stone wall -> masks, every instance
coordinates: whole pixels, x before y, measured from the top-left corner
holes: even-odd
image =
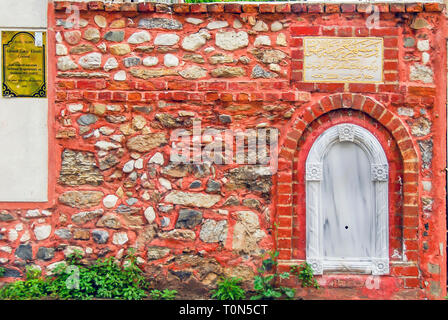
[[[279,271],[305,260],[305,213],[304,164],[311,144],[320,133],[331,125],[347,121],[366,127],[377,137],[386,151],[390,164],[390,275],[379,277],[378,288],[366,287],[369,275],[331,274],[317,277],[323,289],[301,289],[297,294],[309,298],[439,298],[445,296],[445,152],[445,21],[440,4],[380,4],[380,27],[366,28],[366,4],[203,4],[103,3],[99,1],[76,3],[62,1],[49,4],[48,44],[51,151],[56,162],[50,164],[50,202],[43,204],[1,204],[0,263],[7,268],[7,277],[20,277],[28,263],[49,271],[76,247],[82,250],[87,261],[110,255],[122,258],[127,248],[136,247],[141,267],[162,286],[184,287],[184,297],[204,297],[220,275],[236,275],[250,282],[264,252],[279,250]],[[194,130],[194,120],[200,120],[202,129],[268,129],[279,133],[279,170],[272,175],[264,174],[257,162],[248,164],[176,164],[170,157],[173,147],[185,143],[181,136],[172,137],[177,129]],[[380,37],[384,38],[384,82],[379,84],[310,83],[302,81],[303,57],[303,40],[305,36]],[[79,26],[74,25],[65,10],[69,5],[77,5],[80,10]],[[213,141],[206,133],[202,138],[202,148]]]

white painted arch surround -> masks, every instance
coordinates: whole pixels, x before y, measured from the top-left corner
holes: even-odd
[[[329,128],[318,137],[312,147],[306,161],[306,260],[311,266],[315,274],[322,274],[326,272],[362,273],[366,274],[381,275],[389,273],[389,242],[388,211],[388,162],[382,146],[372,133],[360,126],[349,123],[344,123]],[[321,181],[326,178],[323,175],[323,163],[325,156],[334,144],[347,141],[354,143],[362,149],[366,154],[371,166],[370,176],[374,185],[374,223],[373,221],[375,239],[372,245],[372,253],[369,258],[353,258],[349,260],[342,258],[330,258],[324,257],[323,250],[323,229],[322,216]]]

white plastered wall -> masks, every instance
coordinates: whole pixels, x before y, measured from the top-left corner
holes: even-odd
[[[0,202],[46,202],[48,195],[48,136],[47,117],[48,111],[48,99],[24,98],[4,98],[0,96]],[[12,30],[46,31],[47,23],[47,0],[0,0],[0,31]]]

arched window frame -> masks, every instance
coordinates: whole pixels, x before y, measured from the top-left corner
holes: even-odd
[[[321,274],[325,271],[366,273],[376,275],[389,274],[389,255],[388,188],[389,168],[387,158],[381,145],[372,133],[360,126],[349,123],[344,123],[329,128],[318,137],[311,148],[306,161],[306,239],[307,243],[306,252],[306,260],[311,266],[315,274]],[[375,197],[375,235],[374,253],[368,261],[364,259],[328,259],[323,256],[323,230],[321,206],[321,182],[323,178],[323,161],[325,156],[334,144],[345,141],[353,142],[365,151],[371,165],[371,178],[374,183]]]

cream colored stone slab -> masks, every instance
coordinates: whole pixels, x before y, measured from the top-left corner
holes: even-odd
[[[343,83],[379,83],[383,82],[383,38],[365,37],[304,37],[304,59],[303,76],[304,82],[320,82]]]

